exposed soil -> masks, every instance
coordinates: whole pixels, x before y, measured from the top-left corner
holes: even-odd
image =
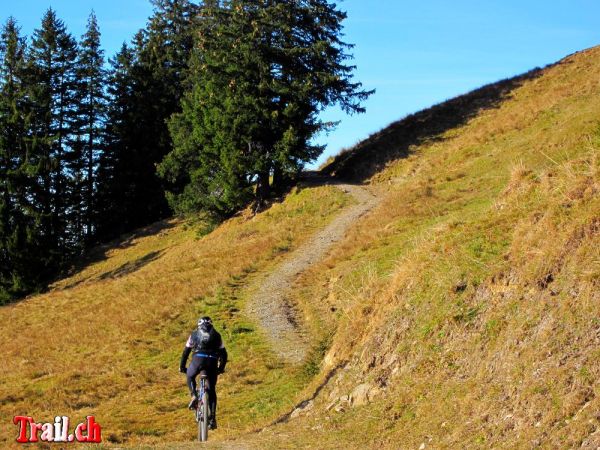
[[[302,322],[295,307],[286,295],[292,288],[294,280],[314,263],[320,261],[336,242],[341,240],[351,225],[381,201],[365,186],[341,183],[334,179],[315,172],[307,172],[303,178],[303,184],[310,186],[329,184],[337,187],[355,198],[358,203],[345,209],[326,227],[289,255],[284,262],[265,278],[261,280],[253,291],[248,306],[248,314],[255,319],[265,332],[274,350],[286,361],[293,364],[300,364],[304,359],[308,350],[308,343],[299,326]]]

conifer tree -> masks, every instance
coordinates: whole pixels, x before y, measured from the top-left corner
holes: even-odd
[[[28,258],[31,245],[29,237],[34,231],[34,224],[27,221],[27,181],[23,168],[26,155],[25,141],[26,133],[25,97],[24,73],[26,45],[15,20],[11,17],[7,21],[0,32],[0,304],[25,293],[36,285],[29,272],[30,266]]]
[[[145,29],[140,31],[134,38],[131,50],[126,50],[127,56],[123,52],[117,57],[119,68],[114,67],[110,85],[111,95],[110,141],[109,158],[113,159],[112,166],[115,171],[112,175],[105,171],[103,177],[111,180],[112,186],[106,185],[102,188],[106,207],[125,212],[113,226],[115,234],[138,227],[168,216],[171,212],[164,195],[164,182],[157,176],[156,166],[173,147],[166,121],[173,113],[180,110],[180,100],[184,91],[184,82],[187,76],[188,62],[193,40],[193,27],[198,7],[188,0],[153,0],[154,12]],[[121,192],[127,192],[127,196],[120,195],[110,200],[106,196],[116,186],[120,186]],[[111,226],[105,220],[102,234],[109,237]],[[119,122],[112,123],[116,116]],[[108,213],[114,217],[119,215]]]
[[[74,211],[79,211],[79,218],[75,217],[74,221],[80,223],[79,238],[89,245],[93,240],[95,232],[98,213],[96,202],[96,189],[99,157],[102,151],[106,113],[106,72],[104,68],[104,53],[100,45],[100,33],[95,13],[92,11],[89,17],[86,31],[81,40],[77,62],[77,117],[73,146],[72,173],[76,180],[73,184]]]
[[[275,188],[279,188],[278,183],[282,182],[284,173],[292,173],[318,157],[324,149],[311,143],[311,139],[319,132],[333,128],[336,123],[323,123],[318,114],[330,105],[337,104],[347,114],[362,113],[366,110],[360,105],[375,91],[364,91],[361,84],[352,80],[355,66],[347,64],[352,57],[348,52],[354,47],[342,41],[343,22],[347,17],[345,12],[337,9],[336,5],[325,0],[267,0],[263,3],[261,23],[266,25],[265,33],[268,37],[260,46],[263,60],[269,61],[267,72],[272,112],[277,116],[274,148],[271,167]]]
[[[50,278],[71,257],[74,244],[69,233],[68,216],[70,208],[67,195],[71,187],[65,165],[71,151],[70,140],[76,120],[76,69],[77,47],[75,40],[53,10],[49,9],[43,17],[41,28],[35,30],[29,50],[28,58],[27,95],[30,106],[30,130],[27,166],[27,171],[36,182],[31,189],[32,206],[40,224],[40,241],[45,246],[39,259],[41,267],[40,274],[41,278]]]
[[[247,176],[244,169],[253,163],[248,157],[259,147],[251,136],[253,123],[258,123],[257,110],[252,107],[254,101],[260,101],[259,96],[247,91],[258,87],[258,78],[252,78],[256,71],[251,68],[252,54],[246,46],[253,43],[246,40],[247,33],[233,5],[222,6],[217,2],[211,5],[206,5],[201,12],[197,27],[198,40],[191,59],[190,78],[191,89],[182,100],[182,113],[174,115],[169,123],[175,149],[162,161],[158,172],[176,188],[168,196],[171,205],[178,214],[202,210],[219,219],[250,199],[252,195],[252,176]],[[238,88],[233,80],[245,73],[246,96],[233,97],[230,92]]]
[[[228,215],[244,204],[253,185],[258,206],[270,194],[272,176],[276,188],[280,189],[286,174],[291,176],[320,155],[322,148],[311,144],[311,139],[319,132],[333,125],[319,120],[319,113],[328,106],[338,104],[348,113],[364,112],[361,104],[372,92],[361,90],[361,84],[351,80],[354,67],[345,62],[352,57],[346,52],[351,46],[341,41],[342,23],[346,15],[326,0],[228,0],[205,7],[198,23],[198,37],[192,59],[194,63],[190,72],[190,88],[182,102],[182,112],[173,116],[170,123],[175,148],[159,166],[160,174],[168,180],[185,186],[181,189],[172,191],[169,196],[172,206],[179,212],[209,210],[219,216]]]
[[[109,100],[107,108],[107,115],[103,150],[100,156],[97,189],[97,207],[99,212],[97,224],[97,237],[101,240],[107,240],[128,230],[132,227],[129,210],[131,199],[135,199],[134,173],[136,169],[136,143],[130,129],[133,123],[133,87],[131,82],[131,73],[134,62],[134,51],[124,43],[117,55],[110,59],[111,68],[108,74],[107,92]]]
[[[90,15],[88,26],[79,46],[52,9],[48,9],[27,48],[12,18],[4,27],[0,41],[0,226],[0,301],[38,289],[60,272],[72,258],[98,239],[105,240],[168,215],[170,211],[164,195],[163,181],[156,176],[156,165],[171,149],[171,139],[165,120],[180,108],[193,40],[193,25],[199,7],[188,0],[154,0],[154,13],[146,27],[137,34],[131,48],[126,46],[111,62],[113,66],[109,76],[105,71],[98,24],[94,13]]]

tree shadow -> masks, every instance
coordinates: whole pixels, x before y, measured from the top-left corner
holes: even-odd
[[[511,93],[525,82],[541,76],[544,70],[540,68],[536,68],[524,74],[486,85],[473,91],[446,101],[424,110],[413,114],[393,123],[351,148],[337,155],[333,161],[320,171],[324,174],[349,181],[363,182],[385,168],[388,162],[409,156],[412,146],[416,146],[429,142],[442,141],[444,132],[465,124],[483,110],[501,107],[502,103],[511,97]]]
[[[129,261],[125,263],[113,270],[106,272],[94,277],[81,279],[62,287],[61,290],[66,290],[77,286],[85,282],[90,282],[101,281],[111,279],[117,279],[135,272],[139,270],[148,264],[158,259],[164,252],[164,250],[159,251],[153,251],[133,261]]]
[[[107,249],[116,249],[114,248],[124,249],[133,245],[135,240],[145,237],[151,236],[165,231],[174,227],[178,224],[172,219],[166,219],[164,220],[158,221],[129,233],[124,234],[118,238],[97,247],[97,250],[104,251]]]
[[[60,280],[74,276],[90,265],[107,259],[109,251],[115,249],[124,249],[134,245],[137,239],[161,233],[176,226],[178,222],[171,218],[159,221],[129,233],[125,234],[118,238],[91,248],[85,253],[74,260],[70,268],[60,274],[44,288],[21,297],[10,299],[4,302],[0,301],[0,308],[18,303],[38,295],[53,291],[60,291],[73,288],[85,282],[119,278],[134,272],[160,257],[166,250],[154,251],[134,261],[128,262],[113,270],[94,277],[83,278],[63,286],[57,285]]]
[[[97,246],[89,250],[87,254],[80,259],[71,271],[71,275],[93,263],[106,259],[108,251],[116,249],[125,249],[134,245],[135,241],[142,238],[158,234],[175,227],[177,223],[171,219],[166,219],[154,223],[147,226],[125,234],[116,239]]]
[[[153,251],[133,261],[129,261],[115,269],[104,273],[95,278],[94,280],[99,280],[114,279],[122,277],[130,274],[139,270],[143,267],[159,258],[165,251]]]
[[[161,233],[174,227],[178,224],[173,219],[165,219],[154,223],[130,233],[125,234],[116,239],[96,246],[87,251],[86,253],[75,260],[71,268],[66,272],[57,277],[57,281],[65,278],[72,277],[83,270],[90,265],[96,263],[106,260],[108,257],[108,252],[115,249],[125,249],[134,245],[135,241],[141,238]],[[85,278],[69,284],[58,289],[64,290],[72,288],[86,281],[104,279],[99,277]],[[152,252],[147,255],[135,261],[125,264],[119,268],[108,273],[116,272],[120,270],[126,271],[129,270],[123,267],[129,264],[134,266],[140,262],[144,262],[145,259],[157,252]],[[160,256],[160,253],[147,262],[150,262]],[[107,275],[106,278],[118,278],[116,277]],[[52,290],[52,283],[50,287]]]

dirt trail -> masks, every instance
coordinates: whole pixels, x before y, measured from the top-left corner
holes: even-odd
[[[345,209],[326,227],[288,256],[284,262],[258,284],[251,296],[248,305],[248,312],[265,331],[275,351],[289,363],[297,364],[302,362],[307,354],[308,343],[297,326],[301,321],[296,315],[294,305],[290,302],[288,295],[296,278],[314,263],[320,261],[334,244],[343,238],[349,227],[358,219],[379,203],[379,198],[375,196],[364,186],[346,184],[310,171],[303,179],[310,186],[328,184],[335,186],[354,197],[358,203]]]

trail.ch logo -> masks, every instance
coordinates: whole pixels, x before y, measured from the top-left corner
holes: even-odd
[[[53,423],[36,423],[32,416],[14,416],[13,423],[19,427],[18,438],[15,440],[20,443],[45,442],[63,442],[67,443],[72,442],[101,443],[101,428],[100,424],[96,423],[94,416],[87,416],[86,421],[78,424],[75,428],[73,433],[69,435],[69,429],[70,419],[66,416],[56,416]]]

